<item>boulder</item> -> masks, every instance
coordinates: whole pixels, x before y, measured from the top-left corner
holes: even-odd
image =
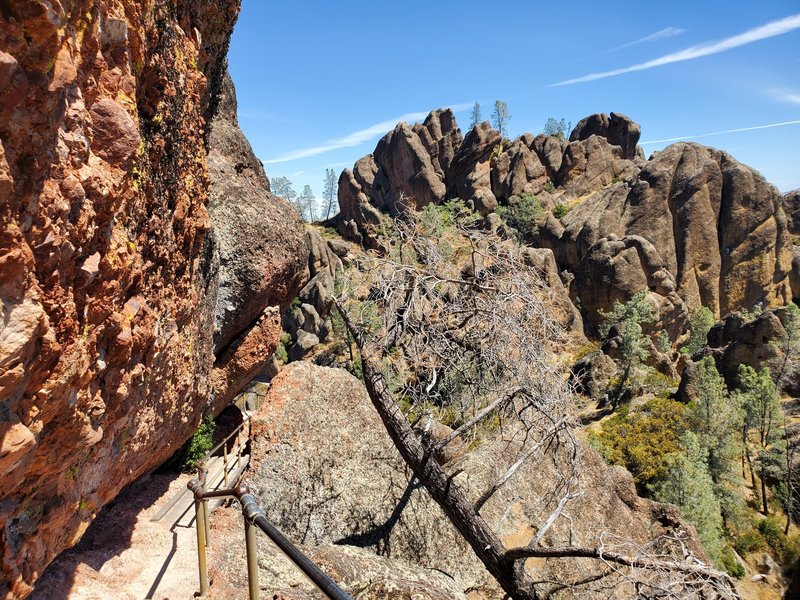
[[[780,341],[786,334],[783,322],[787,319],[786,308],[766,309],[753,320],[748,320],[739,312],[731,313],[711,328],[707,336],[709,351],[715,359],[717,367],[731,389],[738,384],[738,366],[743,363],[759,371],[764,367],[771,368],[774,377],[783,376],[779,384],[784,392],[793,395],[800,392],[800,382],[794,374],[795,364],[785,363]]]
[[[790,234],[794,236],[800,236],[800,190],[794,190],[784,194],[782,203],[784,211],[786,215],[787,223],[787,228]]]
[[[643,326],[646,334],[664,330],[669,334],[670,340],[675,341],[686,330],[688,323],[688,309],[682,298],[678,295],[674,278],[667,269],[658,251],[648,240],[639,236],[626,236],[621,239],[612,234],[593,245],[578,265],[571,286],[571,293],[582,309],[585,324],[590,331],[595,331],[605,318],[600,311],[609,311],[616,302],[626,302],[639,291],[647,291],[647,298],[653,307],[656,319],[654,323]]]
[[[288,357],[290,361],[302,360],[303,356],[320,343],[319,337],[302,329],[297,332],[294,344],[288,349]]]
[[[226,74],[221,90],[218,112],[211,124],[208,159],[210,180],[210,195],[209,212],[213,226],[214,243],[219,254],[219,284],[215,312],[215,351],[219,352],[245,330],[267,306],[287,306],[308,277],[306,264],[309,256],[309,244],[300,216],[288,203],[270,193],[269,183],[262,166],[237,124],[235,90],[230,76]]]
[[[600,351],[595,351],[578,360],[572,367],[570,378],[577,392],[595,400],[601,400],[607,389],[610,381],[616,375],[617,369],[616,364],[613,359]]]
[[[621,147],[610,144],[606,138],[594,135],[584,140],[570,142],[565,149],[560,169],[556,177],[556,185],[563,188],[569,198],[580,198],[620,181],[633,181],[641,169],[643,161],[626,159]]]
[[[268,517],[290,537],[309,546],[356,546],[422,567],[447,573],[463,592],[480,587],[488,599],[502,595],[487,572],[405,465],[385,431],[362,385],[347,372],[302,362],[289,365],[273,380],[267,399],[252,421],[253,443],[251,482]],[[581,445],[580,489],[585,493],[569,504],[570,519],[558,519],[546,536],[547,544],[595,545],[601,535],[619,535],[642,544],[664,533],[681,536],[689,551],[702,560],[706,559],[693,528],[682,523],[676,509],[637,497],[630,473],[607,465],[590,447]],[[513,478],[486,503],[481,512],[507,545],[526,544],[536,531],[530,525],[547,517],[559,501],[548,493],[564,466],[556,459],[525,462]],[[472,499],[502,475],[517,455],[520,433],[502,427],[480,445],[447,461],[454,480]],[[603,566],[588,560],[528,560],[526,567],[536,579],[569,581],[598,574]],[[577,589],[565,589],[559,594],[566,598],[608,597]],[[432,437],[447,435],[443,430]]]
[[[448,197],[459,197],[484,215],[494,211],[497,205],[497,200],[492,191],[491,172],[491,158],[495,149],[502,141],[500,133],[491,127],[487,121],[477,125],[470,130],[455,155],[447,173],[447,187]]]
[[[641,134],[641,127],[626,116],[619,113],[612,112],[610,115],[603,113],[591,115],[579,121],[569,136],[569,142],[586,140],[595,135],[605,138],[611,145],[620,147],[623,158],[631,160],[642,153],[637,145]]]
[[[407,210],[418,210],[431,203],[438,204],[444,200],[446,190],[441,164],[438,157],[432,157],[414,128],[405,123],[399,123],[395,128],[380,140],[373,154],[375,162],[378,167],[372,187],[371,201],[378,208],[395,215]],[[426,128],[424,132],[431,133]]]
[[[674,279],[677,293],[690,308],[703,305],[719,316],[741,307],[753,307],[757,302],[784,303],[791,298],[789,279],[792,258],[786,233],[786,223],[778,192],[754,170],[739,163],[725,153],[693,143],[677,143],[653,155],[629,186],[621,182],[586,196],[563,219],[563,231],[545,225],[539,237],[543,245],[553,248],[560,268],[575,269],[594,243],[612,234],[620,237],[634,235],[646,240],[656,248],[665,268]],[[570,171],[573,154],[568,148],[561,174]],[[602,144],[595,135],[582,144],[594,139],[603,155]]]
[[[491,186],[492,192],[498,201],[507,202],[510,197],[527,193],[535,195],[542,192],[546,183],[550,180],[547,168],[542,163],[538,154],[535,149],[535,139],[533,135],[526,133],[512,142],[492,163],[491,174]]]
[[[545,248],[536,248],[524,247],[521,253],[523,261],[527,266],[534,267],[540,275],[552,294],[553,304],[560,310],[556,316],[559,322],[568,330],[582,334],[583,330],[583,322],[581,314],[570,299],[568,290],[564,285],[559,275],[557,265],[552,250]]]

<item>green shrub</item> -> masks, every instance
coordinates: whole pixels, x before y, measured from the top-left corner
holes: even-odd
[[[670,397],[677,389],[680,384],[680,380],[675,380],[665,375],[653,368],[648,367],[645,372],[642,382],[643,387],[657,397],[666,399]]]
[[[173,456],[169,462],[170,466],[185,472],[191,472],[196,468],[197,464],[213,446],[213,436],[215,425],[213,418],[209,415],[205,414],[197,430],[192,436]]]
[[[765,544],[764,539],[756,529],[750,529],[736,536],[734,543],[735,550],[742,556],[755,552],[764,548]]]
[[[761,534],[769,546],[778,553],[782,553],[785,549],[786,545],[786,537],[783,533],[781,525],[773,518],[767,517],[759,521],[757,525],[758,530]]]
[[[567,206],[562,203],[557,203],[553,209],[553,214],[556,218],[561,219],[568,214],[569,210]]]
[[[670,354],[672,349],[671,341],[668,333],[662,329],[656,337],[655,341],[655,345],[658,351],[665,354]]]
[[[433,204],[432,203],[425,206],[419,214],[418,221],[423,234],[430,237],[437,237],[441,235],[447,227],[453,225],[453,216],[447,207]]]
[[[279,360],[285,364],[288,363],[288,354],[286,348],[283,343],[279,343],[273,355]]]
[[[549,193],[555,193],[556,189],[556,188],[552,181],[548,180],[544,185],[544,190],[548,192]]]
[[[679,402],[662,398],[656,398],[635,409],[624,407],[615,415],[603,423],[600,433],[590,432],[589,441],[599,449],[608,462],[626,467],[631,473],[640,490],[644,490],[647,486],[666,477],[668,469],[668,455],[681,450],[680,437],[687,427],[686,406]]]
[[[520,196],[511,198],[507,207],[498,207],[497,212],[502,219],[510,226],[516,229],[523,238],[535,235],[538,231],[538,223],[544,214],[544,210],[538,199],[530,193],[525,193]]]
[[[731,576],[740,579],[745,576],[745,570],[741,563],[737,560],[733,551],[729,546],[725,546],[720,554],[719,565],[723,570]]]

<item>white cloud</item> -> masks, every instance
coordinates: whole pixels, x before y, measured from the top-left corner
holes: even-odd
[[[654,33],[636,40],[620,45],[605,51],[605,53],[609,53],[640,44],[676,36],[685,32],[685,29],[672,27],[668,27]]]
[[[293,177],[296,177],[300,175],[304,174],[304,173],[303,169],[292,174]]]
[[[800,28],[800,13],[755,28],[734,36],[718,41],[698,45],[642,63],[628,67],[592,74],[551,84],[549,87],[563,86],[592,81],[620,75],[632,72],[641,71],[668,64],[690,60],[723,52],[761,40],[781,35]]]
[[[641,145],[657,144],[671,142],[708,137],[711,136],[756,130],[795,125],[800,124],[800,120],[795,120],[778,123],[726,130],[715,132],[677,137],[665,139],[640,142]]]
[[[776,99],[785,102],[800,104],[800,94],[785,90],[774,89],[770,91],[770,95]]]
[[[275,164],[314,156],[339,149],[355,146],[383,135],[394,128],[400,122],[415,122],[424,120],[430,112],[415,112],[407,113],[395,118],[386,120],[342,137],[327,142],[319,146],[293,151],[265,161],[266,164]],[[450,108],[456,113],[472,107],[472,103],[459,103]]]

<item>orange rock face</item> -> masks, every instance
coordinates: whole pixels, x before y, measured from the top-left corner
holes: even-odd
[[[212,392],[214,302],[216,293],[207,245],[210,222],[206,207],[208,192],[205,135],[222,75],[228,39],[240,7],[238,0],[181,0],[169,2],[119,0],[58,2],[12,0],[0,6],[0,296],[3,320],[0,326],[0,597],[25,597],[35,579],[58,552],[75,543],[99,509],[132,480],[164,461],[195,429],[204,410],[217,411],[230,394],[227,388],[241,370],[252,369],[252,349],[271,355],[280,327],[267,314],[255,333],[239,345],[246,356],[234,356]]]

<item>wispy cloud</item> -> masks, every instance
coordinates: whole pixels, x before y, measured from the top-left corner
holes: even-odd
[[[761,40],[781,35],[800,28],[800,13],[755,28],[734,36],[717,41],[701,44],[642,63],[623,68],[602,72],[594,73],[580,77],[559,82],[548,86],[553,87],[569,85],[597,80],[633,72],[641,71],[673,63],[690,60],[723,52]]]
[[[608,49],[603,53],[610,53],[633,46],[679,35],[685,32],[685,29],[673,27],[668,27],[654,33],[636,40]]]
[[[296,177],[300,175],[304,174],[305,171],[301,170],[292,174],[293,177]]]
[[[356,146],[382,135],[391,130],[400,122],[414,122],[423,120],[430,112],[413,112],[404,114],[397,117],[380,122],[342,137],[328,141],[318,146],[293,151],[265,161],[266,164],[273,164],[311,157],[339,149]],[[450,106],[455,113],[472,107],[472,103],[461,103]]]
[[[742,132],[764,129],[795,125],[800,125],[800,120],[795,120],[778,123],[748,127],[726,130],[701,134],[689,135],[678,137],[665,139],[640,142],[641,145],[658,144],[663,143],[702,138],[713,136]]]
[[[771,96],[778,100],[791,103],[800,104],[800,93],[797,93],[790,91],[778,89],[774,89],[769,92]]]

